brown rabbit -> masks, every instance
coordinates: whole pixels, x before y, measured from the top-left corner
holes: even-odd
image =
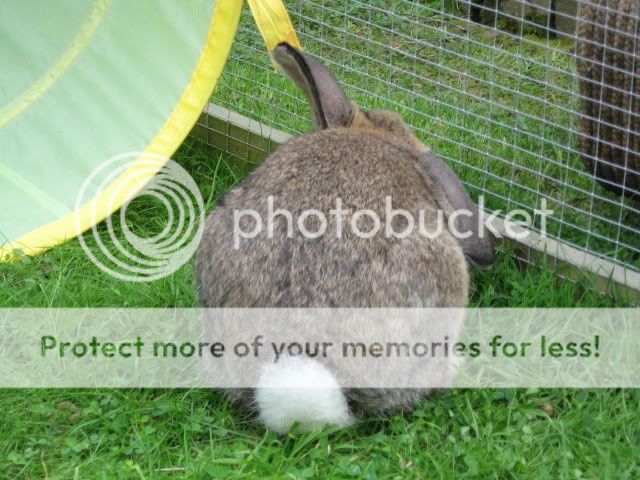
[[[479,211],[452,170],[414,136],[398,114],[388,111],[363,112],[347,98],[333,75],[320,62],[284,43],[274,49],[273,58],[304,93],[313,108],[315,132],[295,137],[266,158],[242,183],[227,193],[207,219],[203,238],[197,254],[197,280],[201,302],[207,307],[465,307],[468,302],[469,275],[465,258],[484,268],[496,261],[492,238],[479,221]],[[263,422],[274,431],[285,432],[295,421],[308,430],[326,423],[346,425],[357,415],[413,408],[426,392],[422,390],[396,389],[342,389],[331,371],[314,360],[302,359],[269,368],[256,389],[228,391],[231,397],[256,407]],[[271,230],[238,242],[238,226],[246,233],[258,225],[256,218],[238,217],[238,212],[250,209],[264,219],[269,217],[269,196],[272,200],[272,209],[286,210],[296,219],[309,208],[326,213],[336,208],[336,198],[348,214],[364,208],[376,213],[384,226],[387,219],[394,232],[404,232],[409,223],[405,216],[389,218],[384,204],[390,198],[394,209],[402,209],[418,218],[421,211],[441,211],[447,219],[456,209],[470,212],[456,217],[454,226],[468,238],[456,239],[447,227],[433,239],[414,231],[403,237],[386,235],[382,230],[366,239],[345,226],[338,236],[338,219],[329,216],[325,234],[313,238],[292,232],[286,215],[275,216]],[[315,389],[267,388],[277,383],[277,376],[289,378],[288,384],[322,385]],[[359,224],[361,232],[371,232],[376,222],[369,216],[361,216]],[[322,224],[316,217],[308,216],[306,230],[315,232]],[[433,226],[435,219],[430,216],[427,224]]]

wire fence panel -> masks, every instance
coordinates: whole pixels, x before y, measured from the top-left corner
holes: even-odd
[[[317,57],[332,69],[349,94],[363,109],[382,108],[398,111],[421,139],[450,163],[474,198],[483,193],[488,210],[524,209],[534,217],[533,231],[541,232],[541,218],[535,214],[544,199],[554,212],[546,221],[547,236],[637,272],[640,268],[640,84],[637,50],[639,6],[637,0],[457,0],[413,0],[327,1],[289,0],[286,4],[306,52]],[[310,131],[310,110],[301,93],[283,76],[274,71],[249,12],[245,9],[231,57],[212,102],[253,119],[266,126],[292,134]],[[256,146],[255,138],[223,126],[200,125],[211,130],[211,144],[231,154],[239,150],[227,148],[230,144],[244,144],[247,153],[242,160],[256,160],[270,150],[268,142]]]

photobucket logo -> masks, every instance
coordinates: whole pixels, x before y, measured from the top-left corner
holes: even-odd
[[[286,238],[293,238],[298,234],[305,238],[315,239],[328,234],[341,239],[347,229],[354,236],[363,239],[368,239],[381,234],[387,238],[404,239],[416,233],[428,238],[435,238],[442,234],[445,230],[458,239],[465,239],[474,234],[468,229],[460,229],[459,217],[473,218],[475,212],[465,209],[451,211],[446,215],[442,209],[422,209],[416,213],[403,209],[394,209],[391,195],[386,197],[382,216],[372,209],[344,210],[342,198],[336,197],[334,207],[328,211],[328,215],[317,209],[305,209],[295,218],[291,211],[275,207],[274,196],[268,196],[267,202],[266,220],[254,209],[234,210],[233,226],[234,248],[239,249],[242,241],[255,238],[265,233],[268,239],[274,238],[277,224],[283,220],[286,224]],[[531,232],[534,217],[527,210],[521,209],[512,210],[503,215],[501,210],[485,213],[485,199],[481,194],[478,204],[481,215],[473,221],[480,222],[479,235],[482,239],[488,230],[497,238],[506,237],[516,239],[526,238]],[[546,199],[542,198],[540,208],[533,211],[540,219],[540,236],[546,237],[547,217],[553,214],[553,210],[547,208]],[[504,217],[501,230],[496,224],[498,217]],[[333,231],[327,233],[330,223]]]
[[[90,260],[103,271],[119,279],[136,282],[152,281],[171,274],[189,260],[195,252],[202,235],[204,224],[204,203],[196,183],[186,170],[174,161],[157,155],[138,152],[129,152],[112,158],[101,164],[87,177],[78,194],[76,201],[75,227],[83,250]],[[111,213],[119,208],[119,212]]]

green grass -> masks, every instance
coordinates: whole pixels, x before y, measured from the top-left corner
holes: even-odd
[[[369,419],[350,429],[278,436],[266,432],[242,411],[230,406],[219,393],[201,390],[8,390],[0,392],[0,479],[205,479],[209,478],[444,479],[640,479],[640,390],[566,390],[532,389],[528,390],[458,390],[431,397],[413,414]],[[350,88],[350,93],[366,107],[408,105],[413,111],[407,115],[422,137],[444,155],[472,165],[486,166],[501,178],[487,181],[487,189],[532,205],[537,197],[504,180],[511,178],[556,198],[560,193],[554,183],[539,182],[535,176],[460,147],[449,140],[463,141],[554,176],[563,175],[562,167],[540,164],[536,156],[518,155],[503,143],[464,136],[454,123],[528,150],[542,149],[561,163],[580,167],[579,159],[549,145],[531,144],[528,136],[463,116],[457,110],[432,104],[424,98],[437,92],[447,102],[466,101],[466,107],[526,130],[540,127],[483,102],[457,98],[426,84],[415,84],[410,78],[353,56],[348,64],[357,70],[386,78],[423,96],[417,96],[377,83],[365,84],[391,102],[372,98]],[[191,261],[168,278],[145,284],[122,282],[103,273],[88,260],[77,241],[71,241],[36,258],[24,258],[12,264],[0,264],[0,307],[197,307]],[[558,281],[557,272],[540,267],[523,268],[505,248],[491,272],[474,271],[471,305],[489,307],[595,307],[628,306],[623,299],[602,296],[589,289],[589,277],[579,284]],[[254,117],[271,121],[287,131],[308,130],[307,108],[287,81],[273,74],[266,60],[257,56],[263,49],[253,33],[240,32],[235,54],[214,100]],[[189,140],[174,157],[194,176],[210,208],[218,196],[243,178],[250,166],[227,156],[216,155]],[[440,61],[439,55],[358,22],[340,21],[341,28]],[[301,29],[308,49],[329,54],[334,50],[307,37],[313,33],[348,50],[360,48],[356,37],[339,37],[332,30],[310,22]],[[156,233],[163,223],[155,205],[137,202],[128,217],[139,233]],[[425,76],[438,75],[441,82],[457,82],[484,97],[486,85],[433,70],[422,71]],[[325,22],[338,21],[317,6],[291,1],[292,11],[311,16],[321,13]],[[405,58],[377,46],[367,52],[411,69]],[[539,107],[495,91],[494,98],[532,112]],[[536,75],[534,66],[510,62],[507,55],[490,60]],[[407,33],[430,42],[432,32],[407,22]],[[337,75],[355,85],[362,84],[362,75],[339,68]],[[419,3],[399,3],[399,12],[406,16],[420,14]],[[398,29],[404,26],[378,14],[370,21]],[[472,171],[457,164],[460,174],[474,185],[479,182]],[[542,87],[534,80],[519,86],[536,95]],[[368,12],[340,4],[352,15],[370,19]],[[500,46],[508,51],[519,48],[500,36]],[[593,206],[604,215],[615,215],[604,203]],[[563,113],[550,107],[546,113],[564,122]],[[560,133],[549,130],[545,133],[561,142],[567,141]],[[563,230],[563,234],[583,243],[579,233]],[[567,68],[564,57],[544,59]],[[448,37],[451,48],[471,48]],[[473,54],[485,59],[490,52],[479,47]],[[472,70],[479,75],[494,75],[476,65]],[[578,195],[567,200],[579,204],[588,200]],[[544,52],[527,45],[533,57]],[[456,65],[456,58],[444,58],[449,65]],[[449,32],[461,26],[452,21]],[[494,205],[505,207],[496,196]],[[578,177],[574,183],[588,186]],[[266,69],[250,66],[249,60]],[[513,86],[514,79],[501,79]]]
[[[637,418],[638,391],[615,392],[507,391],[454,391],[435,397],[411,415],[371,419],[355,428],[275,437],[238,415],[219,395],[201,391],[73,391],[17,392],[1,396],[6,417],[0,459],[3,478],[190,479],[285,479],[319,478],[324,479],[473,479],[635,479],[640,475],[637,446],[640,434]]]
[[[278,437],[265,431],[242,411],[229,405],[219,393],[202,390],[7,390],[0,392],[0,478],[98,479],[315,478],[341,479],[352,478],[433,478],[630,479],[640,477],[640,394],[639,390],[530,390],[471,390],[453,391],[427,399],[414,414],[369,419],[350,429]],[[148,284],[122,282],[102,272],[86,258],[78,241],[71,241],[40,256],[0,266],[0,307],[174,307],[197,306],[192,263],[187,264],[171,276]],[[587,306],[591,307],[624,306],[624,301],[599,295],[583,286],[559,281],[555,272],[537,268],[522,269],[513,261],[513,252],[501,251],[497,266],[490,272],[475,272],[472,305],[502,307]],[[188,141],[174,157],[192,173],[210,207],[216,197],[245,176],[248,166],[213,155],[194,141]],[[156,232],[160,226],[152,205],[140,201],[133,206],[130,216],[140,232]]]

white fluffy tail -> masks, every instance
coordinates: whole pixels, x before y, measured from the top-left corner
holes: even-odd
[[[347,426],[353,422],[345,397],[334,375],[324,366],[315,360],[304,357],[290,357],[273,364],[269,364],[264,367],[257,386],[256,395],[260,418],[267,428],[281,434],[287,433],[296,421],[302,431],[318,429],[326,425]]]

